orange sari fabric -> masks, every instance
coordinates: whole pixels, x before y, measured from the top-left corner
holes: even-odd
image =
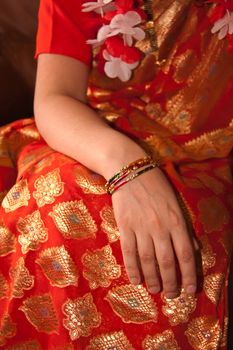
[[[179,350],[226,349],[228,314],[227,288],[229,264],[232,246],[233,212],[232,152],[233,138],[233,60],[227,51],[227,44],[211,34],[208,19],[212,6],[197,7],[190,1],[155,1],[155,25],[158,34],[159,56],[147,55],[138,68],[133,79],[126,84],[103,77],[94,67],[91,73],[88,93],[89,103],[110,125],[131,137],[155,157],[160,157],[163,170],[174,187],[191,235],[195,235],[201,248],[197,255],[198,277],[198,291],[195,296],[188,296],[182,291],[178,298],[171,300],[165,299],[162,294],[153,295],[148,292],[144,283],[136,287],[129,283],[123,263],[119,240],[120,236],[114,217],[110,196],[104,192],[105,179],[78,162],[51,149],[39,135],[33,119],[17,121],[0,129],[0,189],[1,193],[0,222],[0,348],[8,350],[44,349],[55,350],[141,350]],[[148,42],[143,42],[144,47],[148,47]]]

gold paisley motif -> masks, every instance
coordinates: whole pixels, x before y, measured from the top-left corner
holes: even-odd
[[[216,253],[214,253],[212,248],[207,237],[205,236],[204,236],[200,238],[201,246],[201,252],[202,268],[205,275],[207,271],[207,270],[214,266],[216,262]]]
[[[57,229],[63,234],[64,238],[73,239],[81,239],[91,237],[95,237],[95,233],[97,232],[97,227],[95,222],[88,210],[88,209],[82,200],[76,201],[63,202],[58,204],[53,207],[53,211],[48,214],[52,217]]]
[[[204,283],[203,288],[207,297],[216,305],[220,302],[219,301],[224,284],[225,279],[224,274],[220,273],[216,273],[208,275],[204,279]]]
[[[163,314],[169,318],[169,323],[173,326],[183,323],[188,322],[190,314],[195,311],[197,299],[192,295],[188,294],[183,291],[182,291],[180,295],[176,298],[172,299],[170,299],[163,297],[162,298],[165,305],[163,305],[162,310]]]
[[[41,218],[39,210],[37,210],[30,214],[25,217],[19,219],[16,225],[17,230],[22,234],[18,236],[18,240],[22,247],[21,249],[22,249],[23,254],[25,254],[30,250],[37,250],[40,246],[40,244],[46,242],[48,238],[48,230],[45,226],[43,221]]]
[[[107,294],[105,298],[109,303],[116,314],[126,323],[132,323],[141,324],[149,322],[157,322],[157,318],[158,314],[157,307],[155,303],[146,289],[141,285],[133,285],[130,284],[112,288]]]
[[[94,172],[93,172],[86,168],[82,166],[76,166],[74,170],[75,178],[77,185],[81,187],[84,193],[90,193],[98,195],[105,194],[106,194],[106,191],[105,186],[106,180],[100,175]]]
[[[181,350],[181,348],[179,347],[177,342],[172,331],[173,330],[167,330],[162,333],[159,333],[153,336],[151,335],[147,335],[145,339],[143,340],[142,345],[142,349],[145,350]]]
[[[0,256],[5,256],[15,251],[16,251],[16,240],[15,235],[3,224],[5,223],[0,223]]]
[[[8,293],[9,288],[8,285],[7,281],[3,274],[0,271],[0,299],[6,298]]]
[[[28,184],[26,179],[23,179],[17,183],[9,190],[7,194],[4,198],[2,202],[2,206],[7,213],[10,212],[14,211],[19,208],[23,206],[27,206],[30,199],[30,193],[28,188]]]
[[[107,205],[100,211],[100,215],[103,221],[101,223],[101,229],[107,234],[109,242],[111,243],[117,241],[120,237],[120,233],[116,223],[114,215],[113,208]]]
[[[69,299],[63,304],[62,309],[63,312],[66,317],[63,321],[63,325],[69,332],[70,337],[72,341],[76,340],[82,336],[86,337],[90,335],[93,328],[95,328],[99,326],[101,322],[101,314],[98,312],[93,300],[92,296],[89,292],[82,297],[75,299]]]
[[[21,342],[19,343],[8,347],[4,350],[42,350],[42,349],[41,345],[36,341],[38,340],[29,340],[31,341]]]
[[[47,333],[47,334],[58,333],[58,321],[57,317],[51,296],[48,294],[44,294],[42,295],[37,295],[26,298],[23,302],[22,306],[19,307],[19,310],[23,311],[28,321],[40,332]]]
[[[17,329],[16,328],[16,323],[13,322],[10,316],[11,315],[5,314],[2,319],[0,327],[0,346],[4,346],[6,343],[8,339],[13,338],[16,334]]]
[[[67,251],[63,245],[59,247],[52,247],[44,250],[39,254],[39,258],[36,259],[36,263],[40,265],[45,275],[49,279],[51,286],[64,287],[71,285],[76,285],[77,287],[78,281],[79,276],[78,271],[74,262]]]
[[[116,258],[112,254],[112,248],[108,245],[100,249],[96,250],[92,252],[88,251],[83,255],[81,260],[84,266],[83,272],[83,276],[88,280],[90,288],[95,289],[99,287],[103,287],[106,288],[110,286],[112,280],[120,277],[121,273],[121,267],[117,263]]]
[[[24,258],[22,257],[20,258],[19,258],[14,267],[11,267],[9,274],[11,278],[12,282],[12,297],[17,298],[22,298],[24,295],[24,290],[29,290],[33,288],[34,284],[34,276],[30,275],[29,271],[26,267],[25,265]]]
[[[187,329],[184,334],[187,336],[189,344],[196,350],[200,350],[207,349],[212,350],[219,349],[219,347],[222,335],[218,320],[211,316],[202,316],[204,317],[199,317],[192,319],[188,325]]]
[[[218,197],[212,196],[213,197],[203,198],[198,202],[199,216],[199,218],[204,228],[205,232],[209,233],[213,231],[217,231],[221,229],[224,225],[228,223],[229,219],[229,213],[227,209],[222,202]]]
[[[33,196],[39,208],[47,204],[51,204],[54,203],[56,197],[60,196],[64,191],[64,184],[61,180],[60,174],[60,170],[57,168],[45,175],[42,175],[35,181],[34,186],[36,190],[36,191],[33,192]]]
[[[125,335],[123,331],[120,331],[116,332],[108,333],[100,335],[99,335],[95,337],[90,340],[90,344],[87,346],[85,350],[114,350],[134,350],[134,349]]]

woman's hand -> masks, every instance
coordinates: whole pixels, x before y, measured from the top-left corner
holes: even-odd
[[[168,298],[173,298],[178,296],[179,290],[176,273],[175,256],[178,261],[182,278],[182,286],[187,293],[193,294],[196,290],[196,271],[193,245],[191,239],[188,234],[185,221],[174,192],[169,182],[163,173],[158,167],[139,176],[135,179],[130,181],[115,192],[112,196],[112,200],[115,217],[120,233],[120,240],[125,267],[129,278],[132,284],[137,284],[141,282],[140,269],[140,264],[149,292],[156,293],[163,289],[164,295]],[[162,283],[162,287],[160,284],[160,279],[157,266],[159,267]],[[140,261],[139,265],[138,257]]]

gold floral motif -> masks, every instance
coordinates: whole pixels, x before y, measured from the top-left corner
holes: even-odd
[[[211,274],[205,277],[204,282],[203,288],[205,292],[207,297],[216,305],[220,302],[219,301],[224,283],[225,280],[224,275],[225,274],[219,273],[213,273],[215,274]]]
[[[129,284],[113,288],[114,289],[110,290],[105,298],[110,304],[114,312],[126,323],[131,323],[142,324],[148,322],[157,322],[157,315],[158,317],[157,307],[155,303],[145,288],[141,285],[133,285]]]
[[[92,252],[88,250],[82,257],[82,262],[84,266],[83,272],[83,276],[88,280],[90,288],[95,289],[99,287],[109,287],[111,283],[111,280],[119,278],[121,274],[121,267],[117,263],[116,258],[112,254],[112,248],[108,245],[100,249],[96,250]]]
[[[220,194],[224,192],[224,187],[223,183],[222,183],[218,180],[204,172],[200,173],[196,173],[195,176],[196,177],[205,185],[205,187],[209,188],[210,190],[216,194]]]
[[[100,215],[103,221],[102,221],[101,225],[101,229],[107,234],[109,242],[111,243],[117,241],[120,237],[120,233],[116,223],[113,210],[111,206],[106,205],[100,212]]]
[[[8,293],[8,284],[6,279],[2,273],[0,271],[0,299],[6,298]]]
[[[11,278],[13,286],[12,289],[12,296],[15,298],[20,298],[24,296],[24,290],[29,290],[33,288],[34,284],[34,276],[30,275],[29,271],[26,267],[25,265],[24,258],[22,257],[17,261],[15,266],[10,268],[9,274]]]
[[[154,335],[155,336],[147,335],[146,337],[143,341],[142,345],[142,349],[145,350],[160,350],[164,349],[169,350],[181,350],[181,349],[178,345],[177,341],[175,339],[174,334],[171,330],[167,330],[162,333]]]
[[[104,194],[106,193],[105,186],[106,180],[100,175],[94,172],[92,172],[88,169],[83,166],[77,165],[79,166],[76,166],[74,171],[76,183],[81,187],[85,194],[86,193],[90,193],[98,195]]]
[[[31,341],[21,342],[19,343],[6,348],[5,350],[42,350],[42,349],[41,345],[36,341],[38,340],[29,340]]]
[[[36,261],[41,267],[44,273],[49,280],[52,286],[65,287],[71,285],[78,285],[78,272],[76,266],[74,262],[67,251],[63,245],[62,246],[49,248],[42,251]]]
[[[16,249],[16,239],[12,232],[3,224],[5,223],[0,223],[0,256],[5,256],[15,251]]]
[[[46,175],[42,175],[35,181],[34,186],[36,190],[36,191],[33,192],[33,197],[34,197],[36,201],[38,206],[41,207],[45,205],[46,204],[51,204],[55,201],[55,197],[59,196],[63,193],[64,189],[64,184],[61,180],[60,174],[60,170],[57,168],[50,172]]]
[[[189,344],[196,350],[210,349],[208,350],[219,349],[219,346],[222,334],[219,324],[218,320],[211,316],[204,316],[202,317],[198,317],[191,320],[185,333],[188,339]]]
[[[16,323],[13,322],[10,316],[11,315],[5,314],[2,319],[2,321],[0,327],[0,346],[4,346],[6,344],[7,340],[8,339],[13,338],[16,334]]]
[[[178,298],[170,299],[163,297],[163,302],[164,300],[165,304],[162,308],[164,315],[168,317],[169,321],[172,326],[179,325],[177,324],[188,322],[189,318],[189,316],[196,308],[196,302],[197,300],[193,295],[187,294],[183,290]]]
[[[231,229],[229,230],[224,230],[223,236],[219,240],[223,247],[225,251],[228,256],[231,256],[233,240],[233,230]]]
[[[107,349],[112,350],[134,350],[134,349],[125,335],[123,331],[118,331],[120,332],[115,332],[103,334],[95,337],[90,340],[90,344],[87,346],[85,350],[103,350]]]
[[[211,245],[210,245],[207,237],[205,236],[204,236],[200,238],[201,246],[201,250],[202,266],[204,274],[206,274],[207,270],[214,266],[216,262],[216,253],[213,252]]]
[[[224,205],[220,200],[220,199],[214,196],[206,198],[202,198],[198,203],[199,214],[199,218],[201,222],[203,225],[205,232],[210,233],[210,232],[220,230],[223,226],[223,225],[228,223],[229,219],[229,213]]]
[[[26,179],[23,179],[17,183],[12,187],[4,198],[2,202],[2,206],[5,210],[5,212],[11,212],[23,206],[27,206],[30,198],[30,193],[28,188],[28,184]]]
[[[101,314],[98,312],[93,300],[92,296],[89,292],[82,297],[75,299],[69,299],[64,303],[62,308],[63,312],[66,317],[63,321],[64,326],[69,332],[70,337],[73,342],[75,340],[82,336],[88,337],[91,333],[91,330],[99,326],[101,322]]]
[[[18,309],[23,311],[28,321],[40,332],[48,333],[49,334],[54,333],[58,333],[58,321],[53,303],[51,296],[49,294],[39,295],[29,297],[23,301],[23,305]]]
[[[30,250],[35,250],[39,249],[40,243],[44,243],[48,238],[48,230],[45,226],[43,221],[41,218],[39,210],[37,210],[30,214],[25,217],[19,219],[16,226],[18,231],[22,234],[18,236],[18,240],[22,247],[21,249],[22,249],[23,254],[25,254]]]
[[[95,237],[95,234],[97,230],[97,227],[95,222],[88,210],[88,209],[82,200],[76,201],[63,202],[58,204],[53,207],[53,211],[49,213],[58,229],[62,234],[64,238],[73,239],[79,239],[91,237]]]

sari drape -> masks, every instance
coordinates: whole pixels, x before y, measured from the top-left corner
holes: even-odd
[[[228,304],[227,289],[230,257],[232,248],[233,226],[232,146],[233,142],[233,58],[228,52],[226,39],[221,41],[210,32],[209,18],[213,5],[198,6],[192,1],[164,1],[154,0],[154,20],[159,50],[146,55],[130,81],[125,83],[105,77],[97,70],[98,54],[94,52],[94,62],[89,81],[88,102],[111,126],[131,137],[156,158],[160,157],[162,169],[173,186],[184,215],[190,235],[194,235],[199,243],[200,249],[196,254],[198,270],[198,290],[195,296],[187,296],[182,289],[180,296],[172,300],[167,299],[160,293],[153,295],[148,292],[144,282],[137,286],[131,285],[125,272],[120,245],[120,234],[115,221],[110,196],[104,191],[105,179],[78,162],[50,148],[39,134],[33,119],[19,120],[0,129],[0,188],[1,196],[0,219],[0,347],[7,350],[38,349],[60,350],[81,349],[156,350],[227,349]],[[149,39],[141,44],[141,49],[148,53]]]

